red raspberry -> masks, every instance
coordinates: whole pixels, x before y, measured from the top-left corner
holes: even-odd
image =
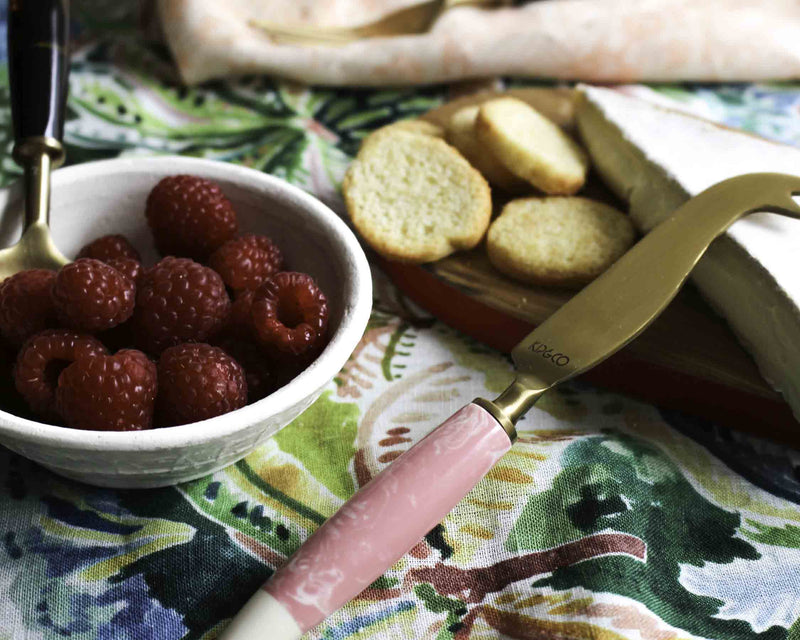
[[[222,337],[218,342],[218,346],[222,349],[241,366],[244,371],[247,387],[247,394],[248,402],[252,403],[267,396],[279,387],[283,372],[282,368],[272,361],[253,343],[246,339],[229,336]]]
[[[82,258],[62,268],[56,277],[52,295],[58,317],[65,326],[78,330],[93,332],[108,329],[125,321],[133,314],[135,299],[135,286],[133,282],[114,268],[98,260],[87,258]]]
[[[151,428],[157,389],[157,378],[156,365],[148,359],[146,355],[139,351],[129,349],[120,351],[114,355],[101,355],[77,360],[65,368],[59,377],[56,395],[57,407],[67,426],[78,429],[109,431],[131,431]]]
[[[34,412],[51,420],[57,416],[55,408],[55,391],[59,375],[66,366],[77,360],[106,354],[105,347],[96,339],[91,336],[61,329],[43,331],[27,341],[18,354],[15,366],[15,386]]]
[[[291,360],[305,360],[314,357],[324,346],[326,335],[328,316],[327,299],[310,275],[296,272],[280,272],[261,286],[255,294],[251,310],[251,317],[257,341],[273,355]]]
[[[133,258],[109,258],[105,263],[119,271],[137,285],[139,284],[144,271],[141,263]]]
[[[166,257],[145,273],[137,293],[133,324],[137,343],[146,351],[156,354],[171,346],[186,342],[201,342],[210,338],[224,326],[228,318],[231,304],[221,277],[211,269],[186,258]]]
[[[124,235],[106,235],[98,238],[83,247],[79,252],[76,259],[85,258],[92,258],[103,262],[107,262],[111,259],[122,258],[129,258],[137,261],[141,261],[141,257],[139,253],[128,240]]]
[[[158,250],[164,255],[186,256],[203,261],[218,248],[236,235],[238,224],[236,214],[230,202],[216,183],[192,175],[176,175],[164,178],[154,187],[147,199],[145,213]]]
[[[34,334],[56,325],[56,315],[52,300],[51,292],[56,273],[52,270],[34,269],[17,273],[3,280],[0,286],[0,333],[10,345],[18,347]]]
[[[279,248],[268,237],[251,234],[247,234],[226,242],[211,255],[208,262],[209,266],[220,274],[228,287],[235,291],[254,290],[275,273],[281,270],[283,263],[283,257]]]
[[[191,423],[221,415],[244,406],[247,401],[247,385],[242,367],[222,349],[201,343],[176,345],[164,351],[159,360],[158,367],[159,388],[158,395],[158,413],[161,425],[170,426]]]
[[[252,305],[255,295],[255,291],[244,291],[236,297],[232,304],[229,319],[224,331],[225,335],[242,339],[250,339],[253,335],[251,313]]]

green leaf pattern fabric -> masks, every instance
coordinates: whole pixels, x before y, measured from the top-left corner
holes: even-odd
[[[575,381],[549,393],[519,425],[520,440],[477,487],[406,556],[349,605],[307,635],[308,639],[530,640],[547,638],[658,640],[713,638],[728,640],[800,640],[800,453]],[[404,298],[376,268],[375,308],[364,338],[343,370],[308,411],[245,459],[218,473],[177,487],[145,491],[100,490],[63,479],[0,447],[0,640],[213,639],[260,584],[357,489],[458,408],[478,396],[492,396],[512,379],[510,359],[439,323]],[[396,119],[415,116],[446,100],[453,90],[442,86],[392,91],[310,88],[254,76],[187,89],[177,86],[166,51],[137,34],[131,14],[112,2],[79,3],[78,50],[73,62],[66,140],[70,164],[118,156],[184,154],[252,166],[301,186],[343,212],[338,189],[347,165],[366,133]],[[619,88],[787,142],[800,144],[800,85],[682,86]],[[7,77],[0,86],[0,174],[7,185],[20,174],[11,161]]]

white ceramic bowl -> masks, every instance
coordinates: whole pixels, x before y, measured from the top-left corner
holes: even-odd
[[[140,432],[105,432],[76,430],[34,422],[0,410],[0,444],[64,476],[101,486],[136,488],[165,486],[200,477],[241,459],[305,410],[345,364],[365,330],[372,303],[370,271],[366,258],[353,233],[337,215],[315,198],[283,181],[260,172],[219,162],[181,157],[114,159],[59,169],[53,174],[51,227],[56,244],[68,256],[74,256],[84,243],[106,233],[124,233],[142,253],[146,265],[157,259],[143,213],[146,195],[163,176],[185,173],[206,177],[219,183],[236,208],[242,230],[267,234],[282,247],[290,268],[312,274],[330,301],[330,343],[316,361],[295,379],[263,400],[222,416],[192,424]],[[21,206],[18,189],[0,194],[0,246],[7,246],[18,239]]]

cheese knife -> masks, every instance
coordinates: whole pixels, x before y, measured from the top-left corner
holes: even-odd
[[[246,604],[219,638],[223,640],[296,640],[367,587],[433,529],[509,449],[516,438],[515,424],[547,390],[595,366],[639,335],[666,308],[710,244],[740,217],[753,212],[772,212],[800,219],[800,208],[792,196],[800,193],[800,177],[771,173],[742,175],[719,183],[688,201],[629,250],[616,263],[540,325],[511,351],[517,374],[515,381],[495,400],[478,398],[458,411],[364,486],[321,526]]]

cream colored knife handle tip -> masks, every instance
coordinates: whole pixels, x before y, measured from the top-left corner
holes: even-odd
[[[252,639],[275,640],[295,640],[301,637],[303,632],[286,608],[271,595],[260,588],[249,600],[225,630],[219,639],[236,640]]]

